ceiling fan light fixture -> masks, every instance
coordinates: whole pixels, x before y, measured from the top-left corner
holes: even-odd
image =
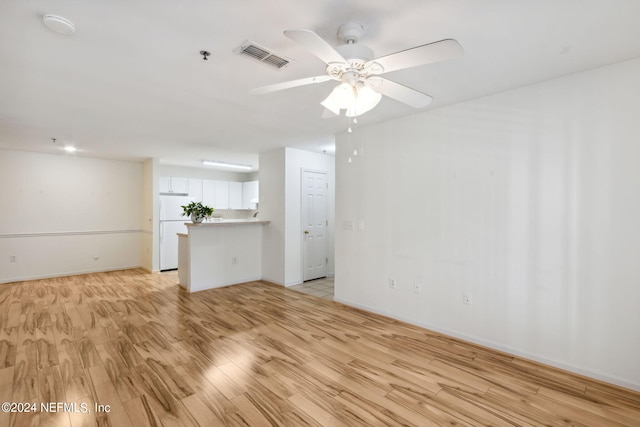
[[[382,94],[365,85],[361,85],[357,90],[357,96],[353,104],[347,109],[346,114],[347,117],[355,117],[363,114],[373,109],[380,101],[382,97]]]
[[[407,49],[375,58],[372,50],[366,46],[358,43],[364,29],[363,25],[351,22],[341,26],[338,32],[338,37],[345,44],[335,48],[312,30],[285,30],[285,36],[301,45],[326,64],[326,76],[322,76],[299,79],[265,86],[251,90],[251,94],[260,94],[333,80],[340,82],[331,92],[328,98],[321,103],[326,109],[338,115],[343,108],[348,117],[356,117],[376,107],[383,95],[415,108],[424,108],[432,101],[431,96],[377,75],[447,60],[459,57],[464,52],[462,47],[455,39],[445,39]]]
[[[333,102],[331,94],[320,104],[328,110],[337,115],[340,115],[340,107],[339,107]]]
[[[347,83],[342,83],[334,88],[330,96],[332,103],[340,109],[347,109],[353,104],[356,99],[356,93],[355,89],[351,84]]]
[[[364,85],[358,89],[358,95],[355,103],[358,108],[365,112],[366,112],[374,108],[380,101],[382,97],[382,94],[365,85]]]

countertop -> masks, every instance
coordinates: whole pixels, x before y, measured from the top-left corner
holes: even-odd
[[[199,223],[186,223],[185,225],[190,228],[191,227],[198,227],[221,226],[235,225],[256,224],[268,224],[271,222],[267,220],[247,219],[228,219],[222,220],[211,221]]]

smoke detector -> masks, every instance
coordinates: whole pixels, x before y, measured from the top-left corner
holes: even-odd
[[[43,15],[43,22],[47,28],[57,33],[67,35],[75,33],[75,25],[70,21],[62,17],[54,15]]]

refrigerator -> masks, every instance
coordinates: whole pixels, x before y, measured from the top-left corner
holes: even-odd
[[[160,270],[162,271],[178,269],[178,240],[177,233],[187,233],[187,228],[184,223],[190,223],[189,217],[185,217],[181,216],[182,211],[182,206],[194,201],[193,197],[181,195],[160,195],[159,204],[160,211],[159,216],[160,229],[159,230],[159,238]]]

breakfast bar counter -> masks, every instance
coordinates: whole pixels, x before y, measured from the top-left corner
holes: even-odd
[[[258,280],[262,279],[262,228],[271,222],[262,220],[222,220],[197,224],[187,223],[188,234],[179,233],[178,258],[178,275],[180,285],[192,292],[234,284]]]

